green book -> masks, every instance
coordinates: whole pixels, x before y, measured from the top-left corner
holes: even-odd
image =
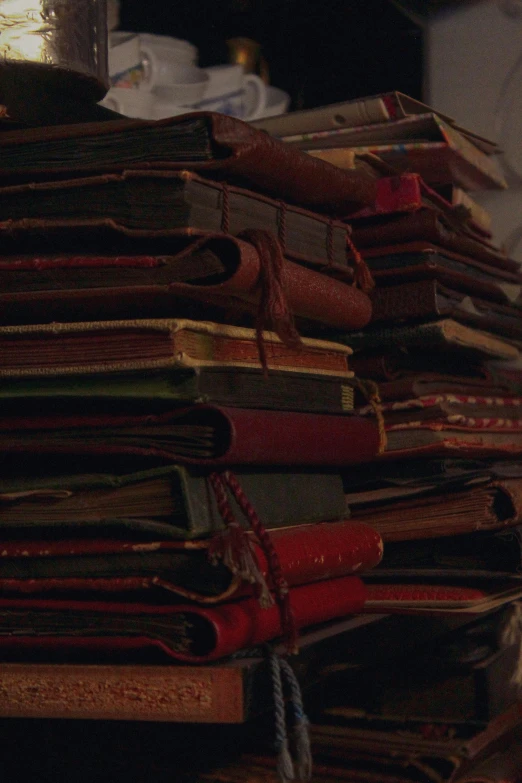
[[[175,404],[210,403],[234,407],[340,414],[353,410],[354,391],[349,379],[343,377],[271,370],[266,378],[262,370],[253,368],[196,367],[169,370],[91,375],[43,376],[37,378],[1,379],[0,384],[0,399],[5,410],[14,411],[70,409],[80,407],[121,409],[122,404],[129,408],[161,408]]]
[[[27,478],[3,478],[0,482],[0,530],[30,530],[33,537],[42,537],[45,530],[58,530],[65,536],[74,532],[83,535],[116,534],[129,530],[165,538],[192,539],[210,536],[225,528],[205,472],[174,465],[121,475],[105,473],[51,475]],[[244,491],[266,527],[275,528],[338,519],[346,517],[346,503],[340,473],[311,471],[234,470]],[[230,497],[230,504],[237,520],[249,527],[234,499]]]

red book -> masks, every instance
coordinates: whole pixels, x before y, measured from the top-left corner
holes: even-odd
[[[11,600],[0,600],[0,648],[13,652],[33,649],[40,651],[88,651],[94,655],[101,650],[116,652],[134,649],[157,648],[176,660],[192,663],[204,663],[222,658],[245,648],[251,648],[281,636],[280,613],[276,604],[264,610],[254,597],[213,607],[184,604],[176,606],[98,602]],[[348,576],[290,589],[290,598],[297,629],[360,612],[366,599],[366,587],[358,577]]]
[[[5,595],[72,594],[100,594],[131,593],[146,590],[153,596],[162,593],[209,605],[252,593],[251,585],[232,573],[223,563],[213,565],[209,560],[209,540],[191,541],[152,541],[147,543],[99,538],[50,541],[3,541],[0,562],[0,593]],[[294,527],[270,531],[270,537],[286,580],[291,587],[360,573],[377,565],[382,558],[383,546],[380,534],[366,523],[343,520]],[[258,540],[251,535],[252,548],[261,572],[271,586],[268,564]]]
[[[156,457],[181,463],[204,465],[230,465],[239,464],[260,465],[325,466],[338,467],[370,460],[376,455],[379,447],[379,435],[376,423],[365,417],[316,414],[218,407],[210,405],[195,405],[188,408],[152,415],[85,415],[7,417],[0,420],[0,453],[28,453],[86,455],[132,455],[144,457]]]

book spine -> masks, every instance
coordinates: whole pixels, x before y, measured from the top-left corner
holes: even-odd
[[[289,527],[293,525],[343,519],[347,512],[342,480],[339,473],[315,473],[303,472],[279,473],[271,472],[249,473],[237,471],[236,475],[245,493],[265,526],[270,529]],[[173,520],[173,533],[181,538],[192,539],[210,535],[225,528],[215,499],[204,475],[190,472],[179,467],[179,492],[184,510],[184,519]],[[232,495],[229,499],[233,514],[240,524],[248,528],[248,523]]]
[[[247,367],[262,368],[255,339],[242,339],[183,328],[171,333],[171,346],[173,358],[177,365],[185,367],[210,366]],[[318,373],[351,377],[348,367],[346,355],[341,352],[313,348],[305,345],[297,348],[288,347],[281,342],[266,339],[265,344],[267,348],[267,363],[269,368],[299,371],[309,370]]]
[[[411,285],[402,285],[379,288],[375,291],[372,300],[373,309],[372,322],[389,322],[396,323],[402,320],[443,315],[437,300],[436,285],[434,281],[428,280],[418,282]]]
[[[266,379],[261,373],[253,372],[237,373],[231,383],[230,371],[219,372],[219,370],[207,372],[203,370],[199,376],[199,393],[201,398],[214,403],[233,407],[290,410],[321,413],[342,413],[353,409],[353,387],[350,383],[321,376],[304,378],[295,374],[295,378],[288,375],[282,376],[271,372]]]
[[[244,673],[240,668],[226,667],[123,666],[19,664],[4,664],[0,672],[0,717],[117,720],[163,721],[173,722],[238,723],[244,721]]]
[[[390,119],[390,115],[382,98],[375,97],[367,99],[339,104],[308,113],[296,113],[296,116],[288,115],[281,120],[271,122],[270,120],[260,121],[256,127],[264,128],[269,132],[281,137],[287,143],[301,142],[308,139],[309,134],[327,134],[334,130],[341,130],[347,128],[352,128],[386,122]],[[281,127],[277,127],[279,121]]]

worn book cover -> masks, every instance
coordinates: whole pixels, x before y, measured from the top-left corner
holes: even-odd
[[[143,469],[143,460],[133,473],[127,473],[109,457],[109,466],[102,470],[107,461],[97,460],[98,470],[89,463],[90,472],[81,472],[83,460],[75,460],[76,473],[71,472],[70,462],[62,471],[41,475],[41,460],[25,454],[21,474],[5,472],[0,491],[3,500],[0,511],[0,528],[30,532],[34,539],[48,536],[55,539],[58,529],[63,537],[75,535],[94,537],[102,535],[154,539],[194,539],[209,536],[226,529],[207,472],[173,465]],[[341,476],[333,471],[299,470],[295,468],[290,471],[264,469],[255,471],[239,469],[233,473],[266,528],[273,528],[346,518],[346,503]],[[248,529],[249,525],[232,493],[228,493],[228,501],[237,521]],[[16,459],[12,453],[9,459],[11,469]],[[30,465],[31,475],[26,476]]]
[[[245,577],[233,572],[223,561],[213,558],[212,540],[190,542],[160,541],[143,542],[120,539],[80,539],[49,541],[35,540],[5,541],[0,566],[0,591],[4,596],[33,595],[106,596],[125,593],[131,597],[147,592],[152,602],[160,598],[167,600],[183,599],[209,605],[254,593],[254,589]],[[270,537],[287,584],[293,586],[360,573],[379,564],[383,550],[381,536],[365,523],[342,520],[273,530]],[[269,588],[273,589],[270,567],[261,544],[253,534],[249,532],[249,544],[260,571]],[[14,510],[21,516],[27,504],[22,503],[22,508]],[[33,513],[38,514],[38,502]]]
[[[258,230],[247,233],[248,242],[228,235],[188,238],[183,241],[173,240],[169,249],[143,255],[116,253],[50,254],[44,253],[5,255],[0,258],[0,322],[8,324],[67,320],[74,321],[97,320],[102,312],[106,318],[170,317],[174,312],[180,317],[253,325],[261,318],[265,319],[267,329],[276,327],[265,313],[265,301],[273,295],[280,274],[282,300],[288,313],[287,321],[295,318],[298,326],[314,324],[316,329],[325,326],[344,329],[363,328],[371,316],[371,304],[365,293],[354,285],[352,270],[346,266],[346,251],[343,243],[342,265],[333,263],[328,275],[323,274],[324,260],[320,261],[320,268],[311,268],[283,257],[280,242],[271,234]],[[343,280],[333,277],[336,270]]]
[[[277,199],[329,213],[345,214],[356,206],[373,202],[375,194],[375,179],[358,171],[347,172],[316,160],[233,117],[211,112],[195,112],[163,120],[151,121],[124,118],[117,120],[7,131],[0,134],[0,177],[33,183],[36,179],[51,179],[71,175],[107,172],[133,168],[163,169],[200,171],[211,179],[221,179],[231,183],[244,184]]]

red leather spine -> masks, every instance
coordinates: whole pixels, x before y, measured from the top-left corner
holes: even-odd
[[[291,587],[317,581],[358,574],[377,565],[382,558],[383,550],[382,538],[378,532],[364,522],[338,521],[278,530],[271,532],[271,538],[287,582]],[[33,594],[58,592],[113,593],[150,589],[154,590],[163,589],[188,597],[188,591],[175,582],[175,573],[172,578],[149,576],[117,576],[100,578],[70,577],[27,579],[1,578],[1,561],[0,557],[0,592],[7,594]],[[154,542],[145,545],[120,541],[86,541],[73,542],[26,542],[22,545],[9,542],[2,544],[2,556],[8,558],[48,557],[71,556],[71,571],[83,555],[125,554],[149,546],[159,551],[189,551],[194,548],[171,542]],[[234,580],[226,594],[227,599],[236,594],[250,593],[251,588],[238,580]],[[269,568],[261,547],[255,542],[255,549],[260,568],[265,577],[269,578]],[[222,595],[210,598],[190,593],[191,599],[210,604],[223,600]],[[206,548],[198,546],[194,566],[199,568],[200,559],[206,557]]]
[[[27,452],[75,454],[120,454],[153,455],[186,464],[217,465],[249,464],[254,465],[300,465],[338,467],[369,461],[377,454],[379,445],[378,429],[373,421],[362,417],[228,408],[209,405],[198,405],[161,415],[131,416],[97,415],[93,416],[13,417],[0,420],[0,432],[13,432],[5,449],[11,452]],[[220,434],[215,456],[210,458],[181,457],[174,450],[164,446],[160,448],[144,439],[143,445],[133,446],[107,442],[103,436],[103,428],[127,428],[158,425],[157,438],[162,437],[161,426],[177,424],[212,424]],[[81,433],[69,443],[64,439],[55,443],[45,437],[44,430],[72,430],[76,429],[96,430],[98,438],[85,443]],[[17,443],[15,430],[40,430],[33,441]]]
[[[278,637],[281,633],[279,608],[275,605],[264,610],[255,597],[212,607],[205,607],[186,604],[172,607],[98,602],[83,603],[71,601],[63,601],[16,599],[0,601],[0,609],[8,610],[81,612],[83,608],[87,613],[100,612],[106,616],[111,614],[144,615],[153,618],[184,616],[190,624],[190,619],[197,620],[198,648],[206,650],[198,654],[190,650],[175,649],[169,646],[165,632],[160,640],[164,650],[177,660],[195,663],[203,663],[217,660],[245,648],[250,648]],[[360,612],[364,605],[367,593],[366,585],[357,577],[351,576],[291,588],[291,601],[297,629]],[[74,638],[53,634],[54,638],[61,639],[56,649],[74,649],[83,638],[79,632]],[[47,636],[44,632],[33,638],[33,647],[39,647],[41,639],[45,645]],[[31,646],[30,638],[20,635],[20,646]],[[0,636],[0,648],[5,645],[5,639]],[[156,641],[153,632],[150,639]]]
[[[240,650],[261,644],[277,637],[281,634],[279,609],[276,605],[263,610],[256,599],[249,599],[212,608],[198,608],[198,615],[206,619],[214,635],[215,647],[204,656],[196,656],[190,653],[174,653],[179,660],[204,662],[219,659]],[[366,598],[366,587],[360,579],[352,576],[334,580],[328,580],[311,585],[306,585],[291,589],[291,603],[297,628],[301,628],[362,611]]]

